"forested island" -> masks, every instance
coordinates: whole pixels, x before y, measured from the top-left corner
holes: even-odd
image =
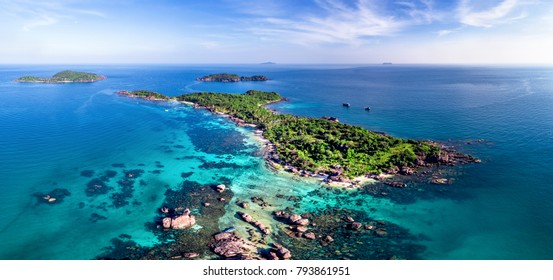
[[[346,182],[355,177],[368,175],[395,174],[412,175],[417,167],[426,167],[436,165],[451,165],[480,161],[472,156],[462,154],[433,142],[399,138],[368,130],[361,127],[345,124],[326,118],[321,119],[295,116],[287,114],[277,114],[264,107],[263,105],[284,100],[278,93],[251,90],[243,94],[234,94],[206,92],[187,94],[172,98],[156,93],[148,93],[148,91],[139,91],[134,96],[148,98],[155,95],[157,99],[167,100],[171,99],[183,102],[192,103],[197,107],[203,107],[215,113],[227,114],[230,119],[240,124],[250,124],[262,131],[263,135],[271,144],[267,158],[274,165],[281,166],[289,171],[311,175],[326,175],[330,181]]]
[[[252,81],[265,81],[269,80],[266,76],[258,75],[256,75],[248,77],[244,76],[240,76],[236,74],[220,73],[222,74],[213,74],[201,77],[202,78],[197,78],[196,80],[204,82],[231,82]]]
[[[94,73],[82,72],[78,72],[69,70],[65,70],[57,73],[49,78],[45,78],[33,76],[24,76],[17,79],[16,78],[16,82],[41,83],[87,83],[94,82],[105,79],[105,76],[98,75]]]

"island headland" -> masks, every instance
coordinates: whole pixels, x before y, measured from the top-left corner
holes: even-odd
[[[250,77],[244,76],[240,76],[236,74],[221,73],[219,74],[213,74],[201,77],[196,79],[197,81],[208,82],[232,82],[253,81],[266,81],[270,79],[265,76],[261,75],[248,76]]]
[[[264,156],[271,167],[304,176],[323,178],[325,182],[350,186],[360,184],[370,178],[377,180],[394,187],[405,187],[405,182],[390,179],[388,175],[398,174],[411,177],[424,168],[481,162],[480,160],[469,155],[463,154],[451,148],[432,141],[428,141],[397,138],[384,133],[370,131],[361,127],[341,123],[334,118],[312,118],[295,116],[287,114],[278,114],[267,109],[264,105],[285,100],[282,96],[275,92],[267,92],[251,90],[243,94],[235,94],[203,92],[170,97],[154,92],[139,90],[137,91],[118,91],[122,95],[150,100],[165,101],[173,100],[188,104],[198,108],[204,108],[213,113],[221,114],[241,126],[250,126],[258,129],[258,134],[266,143]],[[431,183],[447,185],[448,181],[441,178],[431,178]]]
[[[16,82],[35,83],[89,83],[99,81],[104,79],[107,77],[93,73],[83,72],[79,72],[68,70],[63,71],[59,72],[49,78],[45,78],[33,76],[24,76],[17,79],[16,78]]]

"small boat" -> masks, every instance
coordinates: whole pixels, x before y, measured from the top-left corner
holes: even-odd
[[[343,103],[342,105],[345,107],[350,107],[350,103]]]
[[[234,227],[230,227],[226,229],[222,232],[231,232],[235,231],[235,228]]]
[[[370,111],[371,109],[371,108],[367,106],[368,107],[363,108],[367,111]]]

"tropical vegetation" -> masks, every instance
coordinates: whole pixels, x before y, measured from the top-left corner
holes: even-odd
[[[69,70],[65,70],[57,73],[50,78],[45,78],[33,76],[25,76],[21,77],[16,80],[18,82],[32,82],[53,83],[78,82],[93,82],[101,80],[106,77],[92,73],[84,72],[78,72]]]
[[[253,124],[264,131],[264,137],[274,144],[278,158],[288,164],[304,170],[316,172],[330,172],[338,168],[347,176],[351,177],[373,173],[378,173],[392,168],[411,167],[419,165],[421,161],[431,158],[438,158],[441,152],[440,148],[430,142],[403,139],[368,130],[358,126],[354,126],[324,119],[302,117],[285,114],[275,114],[262,105],[283,99],[278,93],[257,91],[252,90],[240,95],[236,94],[214,93],[207,92],[181,95],[176,100],[192,102],[209,108],[214,111],[225,113]]]

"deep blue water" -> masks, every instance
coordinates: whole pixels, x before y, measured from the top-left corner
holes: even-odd
[[[235,65],[193,65],[175,66],[145,65],[89,66],[0,66],[0,259],[90,259],[99,254],[112,238],[124,233],[143,245],[156,244],[156,237],[143,226],[152,220],[167,188],[176,188],[182,180],[181,172],[194,172],[190,179],[207,185],[220,176],[232,178],[236,197],[249,197],[253,193],[270,193],[283,192],[306,197],[301,208],[313,211],[336,205],[369,213],[372,217],[390,220],[425,238],[416,241],[427,247],[420,257],[428,259],[553,259],[553,184],[551,180],[553,161],[553,68],[532,67],[458,66],[415,66]],[[352,198],[307,196],[310,191],[318,188],[318,184],[275,174],[265,169],[250,131],[238,128],[224,119],[178,104],[158,104],[120,97],[113,93],[121,89],[148,89],[171,95],[200,91],[244,92],[250,89],[277,91],[291,101],[270,106],[280,112],[313,117],[334,116],[344,122],[402,137],[443,141],[482,159],[483,163],[460,168],[453,184],[442,193],[435,185],[424,186],[420,192],[405,192],[403,199],[379,198],[368,195]],[[121,190],[117,182],[130,169],[141,169],[145,171],[134,184],[132,195],[123,205],[116,206],[110,195],[86,196],[86,183],[109,170],[116,171],[117,175],[107,183],[112,193]],[[106,75],[108,79],[92,84],[22,84],[13,82],[17,77],[25,75],[49,76],[64,69],[82,70]],[[268,75],[272,80],[261,83],[251,82],[228,84],[194,82],[195,77],[218,72],[230,72],[245,75]],[[53,205],[39,203],[34,193],[46,193],[56,188],[63,188],[72,192],[61,203]],[[242,167],[213,170],[198,168],[204,161],[221,161],[237,163]],[[221,228],[234,224],[230,215],[220,221]],[[81,175],[84,170],[94,170],[92,178]],[[350,108],[341,107],[344,102],[352,103]],[[373,109],[369,112],[362,110],[366,105]]]

